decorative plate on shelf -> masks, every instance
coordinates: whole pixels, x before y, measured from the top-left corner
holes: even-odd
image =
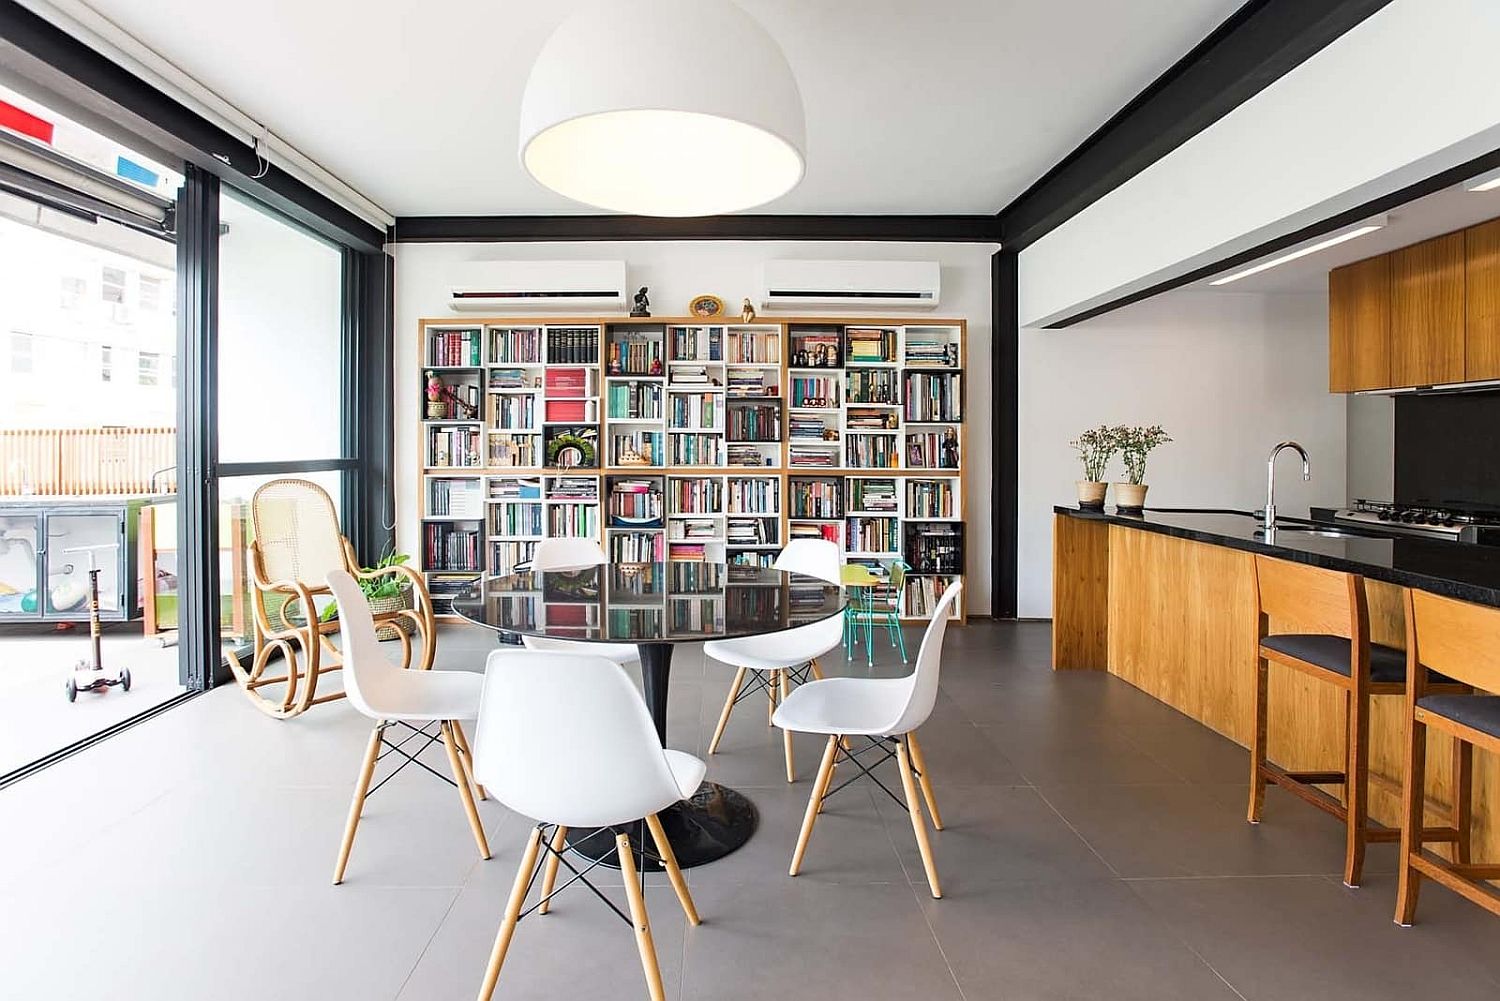
[[[692,315],[706,318],[719,316],[723,313],[725,306],[723,300],[713,295],[700,295],[692,300],[689,305],[689,310]]]

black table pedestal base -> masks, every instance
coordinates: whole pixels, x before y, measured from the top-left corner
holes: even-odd
[[[715,861],[735,851],[749,840],[758,826],[758,811],[752,802],[741,793],[713,782],[704,782],[690,800],[679,802],[660,812],[659,817],[681,868],[685,869]],[[614,833],[606,829],[571,830],[567,839],[570,846],[584,857],[618,869]],[[658,873],[662,868],[654,859],[646,858],[642,869]],[[643,825],[635,824],[630,831],[632,843],[638,846]],[[654,855],[655,847],[647,832],[643,846]]]

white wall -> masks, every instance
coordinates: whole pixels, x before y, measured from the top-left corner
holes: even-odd
[[[1175,440],[1152,454],[1147,471],[1149,505],[1171,507],[1224,507],[1250,511],[1264,504],[1266,454],[1281,439],[1298,439],[1311,453],[1312,482],[1304,484],[1289,457],[1278,479],[1278,510],[1304,517],[1310,504],[1337,506],[1345,501],[1345,399],[1327,392],[1327,306],[1323,294],[1273,296],[1179,290],[1063,330],[1022,329],[1020,337],[1019,548],[1019,615],[1044,618],[1051,615],[1052,505],[1075,503],[1080,466],[1068,443],[1080,430],[1103,423],[1162,424]],[[1116,458],[1109,478],[1124,478]]]
[[[454,263],[472,260],[625,259],[631,288],[649,285],[653,313],[664,316],[685,314],[691,297],[706,293],[720,296],[735,315],[743,298],[756,298],[761,261],[773,258],[938,260],[942,266],[942,303],[935,314],[968,320],[968,406],[967,481],[969,609],[981,615],[989,612],[991,402],[989,388],[992,337],[990,283],[992,245],[952,244],[749,242],[662,242],[494,244],[403,244],[395,246],[397,477],[398,544],[410,553],[416,549],[419,386],[417,327],[420,318],[455,316],[446,304]]]
[[[1189,271],[1397,189],[1500,147],[1500,4],[1492,0],[1396,0],[1243,105],[1028,248],[1020,256],[1019,288],[1022,325],[1037,325]]]

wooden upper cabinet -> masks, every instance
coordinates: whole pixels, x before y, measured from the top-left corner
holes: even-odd
[[[1421,386],[1465,381],[1465,233],[1457,232],[1392,252],[1391,256],[1391,339],[1390,372],[1394,387]]]
[[[1500,219],[1465,230],[1466,246],[1466,277],[1465,356],[1464,375],[1466,380],[1483,380],[1500,379]]]
[[[1390,255],[1382,255],[1335,269],[1329,274],[1329,390],[1336,393],[1391,387],[1391,264]]]

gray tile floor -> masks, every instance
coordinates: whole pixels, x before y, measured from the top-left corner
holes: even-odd
[[[1046,624],[976,624],[949,634],[939,706],[922,735],[948,829],[934,837],[946,898],[929,898],[907,817],[882,795],[855,785],[830,802],[798,879],[784,875],[820,749],[814,737],[798,741],[799,783],[784,783],[780,743],[757,704],[738,711],[709,775],[749,793],[763,813],[759,833],[739,854],[688,873],[704,925],[688,929],[666,885],[654,882],[647,895],[669,998],[700,1001],[760,998],[959,999],[1263,999],[1494,998],[1500,995],[1500,922],[1435,886],[1425,890],[1417,928],[1392,925],[1394,847],[1374,847],[1366,887],[1352,892],[1340,884],[1342,833],[1331,820],[1271,789],[1262,826],[1243,824],[1243,751],[1123,683],[1102,674],[1051,674]],[[480,863],[452,790],[411,769],[371,800],[344,886],[327,884],[367,725],[341,702],[283,724],[260,715],[233,688],[209,694],[0,793],[0,998],[48,999],[472,999],[529,823],[491,802],[481,806],[496,858]],[[626,927],[580,890],[560,898],[553,915],[522,923],[497,998],[645,998],[633,941]],[[671,744],[702,753],[731,675],[690,648],[677,655],[671,702]],[[441,667],[480,669],[488,637],[451,627],[442,635]],[[885,655],[875,672],[900,671]]]

